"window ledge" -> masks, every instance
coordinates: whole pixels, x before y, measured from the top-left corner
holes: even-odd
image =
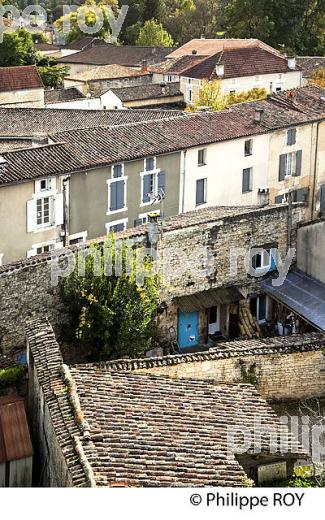
[[[112,211],[108,210],[106,213],[107,216],[112,215],[116,215],[114,214],[121,213],[129,210],[128,209],[127,207],[125,208],[124,208]]]

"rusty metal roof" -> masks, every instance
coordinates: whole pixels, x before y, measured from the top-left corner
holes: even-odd
[[[0,397],[0,463],[22,459],[32,456],[33,452],[30,434],[26,414],[24,400],[18,397],[7,396],[9,397]]]

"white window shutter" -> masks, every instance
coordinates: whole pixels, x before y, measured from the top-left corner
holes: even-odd
[[[36,227],[36,200],[32,199],[32,200],[27,201],[27,232],[31,232],[35,231]]]
[[[55,225],[59,226],[63,224],[64,222],[64,217],[63,198],[63,193],[60,193],[55,196]]]
[[[27,253],[27,258],[29,258],[36,255],[36,250],[34,249],[30,249],[32,250],[28,250]]]

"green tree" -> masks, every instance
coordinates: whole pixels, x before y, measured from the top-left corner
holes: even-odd
[[[162,16],[164,7],[164,3],[163,0],[142,0],[141,11],[141,17],[143,22],[154,19],[154,20],[159,21],[160,21]]]
[[[61,65],[54,65],[50,66],[42,66],[38,67],[38,71],[41,78],[45,87],[58,88],[62,86],[64,78],[69,72],[69,67]]]
[[[32,33],[32,38],[34,43],[49,43],[48,37],[43,33],[41,32],[37,33]]]
[[[9,66],[17,66],[34,64],[36,60],[36,55],[31,34],[24,29],[19,29],[18,31],[11,33],[5,33],[3,36],[3,41],[0,45],[0,66],[4,67]]]
[[[190,106],[186,109],[191,112],[199,110],[202,107],[207,107],[212,111],[221,111],[233,105],[244,102],[260,100],[267,98],[267,93],[265,89],[255,88],[248,91],[229,94],[224,94],[222,91],[222,84],[221,80],[215,80],[213,81],[204,81],[202,89],[201,89],[198,97],[193,106]]]
[[[89,34],[84,33],[79,27],[78,20],[85,20],[87,27],[91,27],[96,24],[97,18],[95,8],[98,8],[102,11],[103,21],[102,28],[90,35],[102,38],[108,38],[111,33],[111,29],[107,12],[106,7],[110,7],[116,17],[119,11],[118,0],[100,0],[97,4],[95,0],[86,0],[85,4],[80,6],[76,11],[63,16],[56,20],[54,24],[58,31],[63,34],[64,30],[64,23],[70,22],[70,31],[68,35],[64,34],[67,42],[71,42]]]
[[[68,339],[80,342],[92,351],[94,357],[98,359],[106,358],[136,357],[143,354],[151,347],[152,339],[157,334],[156,313],[159,302],[159,290],[160,286],[159,277],[151,272],[152,265],[149,259],[142,264],[144,279],[143,285],[137,285],[137,275],[139,271],[139,256],[123,242],[121,249],[117,249],[114,237],[109,237],[104,247],[97,245],[91,246],[90,251],[85,260],[84,276],[79,276],[81,257],[77,260],[74,272],[65,280],[62,286],[62,297],[70,316],[70,322],[67,330],[70,335]],[[105,265],[105,259],[111,258],[111,271],[107,272]]]
[[[325,0],[231,0],[225,8],[225,17],[227,28],[227,33],[230,37],[247,38],[253,37],[258,38],[276,48],[289,52],[293,52],[298,54],[321,55],[325,53]]]
[[[157,22],[154,20],[147,20],[143,26],[140,30],[138,38],[136,42],[138,46],[166,47],[173,47],[173,40],[170,34],[163,28],[162,24]]]
[[[309,83],[313,85],[317,85],[323,88],[325,88],[325,68],[319,68],[313,72]]]

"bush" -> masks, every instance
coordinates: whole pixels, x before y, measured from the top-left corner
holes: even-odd
[[[10,368],[2,369],[0,371],[0,388],[4,388],[13,385],[17,383],[23,378],[25,371],[26,370],[22,367],[14,367]]]

